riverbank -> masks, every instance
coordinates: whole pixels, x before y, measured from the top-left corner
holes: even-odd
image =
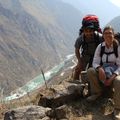
[[[74,69],[74,68],[76,65],[76,59],[73,55],[72,60],[71,58],[70,60],[68,56],[68,58],[69,60],[66,61],[64,66],[60,71],[47,81],[48,86],[50,87],[52,85],[59,84],[63,81],[67,80],[71,80],[72,78],[73,73]]]

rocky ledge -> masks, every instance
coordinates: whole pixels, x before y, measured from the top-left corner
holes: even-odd
[[[37,120],[43,120],[60,119],[68,119],[66,115],[66,112],[69,112],[65,109],[67,109],[66,104],[67,104],[80,98],[81,94],[82,96],[83,86],[81,84],[68,82],[62,82],[62,84],[58,85],[54,85],[47,89],[46,89],[42,91],[44,92],[39,95],[41,96],[38,103],[38,106],[33,106],[35,105],[30,106],[26,106],[19,108],[10,110],[5,113],[4,120]]]
[[[21,107],[15,109],[11,109],[6,112],[4,116],[4,120],[94,120],[112,120],[113,118],[113,114],[111,114],[113,111],[114,110],[112,102],[107,98],[103,98],[103,97],[93,103],[88,103],[86,100],[86,96],[84,96],[87,92],[85,86],[80,83],[79,81],[73,82],[71,80],[69,81],[64,79],[64,81],[60,82],[62,84],[56,85],[52,85],[52,84],[46,88],[42,89],[42,93],[40,90],[39,96],[38,94],[39,98],[37,101],[38,101],[36,105],[32,105]]]

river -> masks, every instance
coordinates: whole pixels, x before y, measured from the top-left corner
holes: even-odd
[[[45,84],[45,82],[43,78],[43,76],[41,73],[40,75],[31,80],[26,84],[18,89],[12,92],[11,91],[11,95],[4,98],[3,100],[4,102],[7,101],[15,99],[22,97],[27,94],[27,93],[39,88]],[[46,82],[48,80],[61,70],[65,65],[68,61],[72,60],[72,59],[74,55],[75,54],[71,54],[67,56],[66,56],[65,60],[58,65],[54,67],[50,70],[45,73],[44,74]]]

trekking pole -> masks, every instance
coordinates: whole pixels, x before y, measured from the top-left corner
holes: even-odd
[[[41,72],[45,83],[46,89],[48,88],[47,85],[44,74],[43,70],[41,68]]]
[[[88,86],[88,95],[92,94],[90,92],[90,82],[89,81],[87,82]],[[85,70],[87,73],[87,71],[89,67],[89,62],[86,66]]]

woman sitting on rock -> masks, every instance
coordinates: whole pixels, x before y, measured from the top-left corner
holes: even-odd
[[[104,28],[103,32],[103,36],[104,42],[100,43],[96,49],[93,60],[93,67],[88,69],[87,74],[89,79],[91,91],[91,96],[90,96],[86,99],[89,101],[93,101],[95,100],[102,95],[103,92],[107,92],[102,90],[104,90],[103,87],[112,86],[114,87],[114,93],[113,97],[114,101],[115,113],[117,117],[120,117],[118,114],[119,114],[120,106],[120,101],[119,103],[120,97],[120,46],[117,40],[115,39],[114,34],[114,29],[110,26],[108,26]]]

